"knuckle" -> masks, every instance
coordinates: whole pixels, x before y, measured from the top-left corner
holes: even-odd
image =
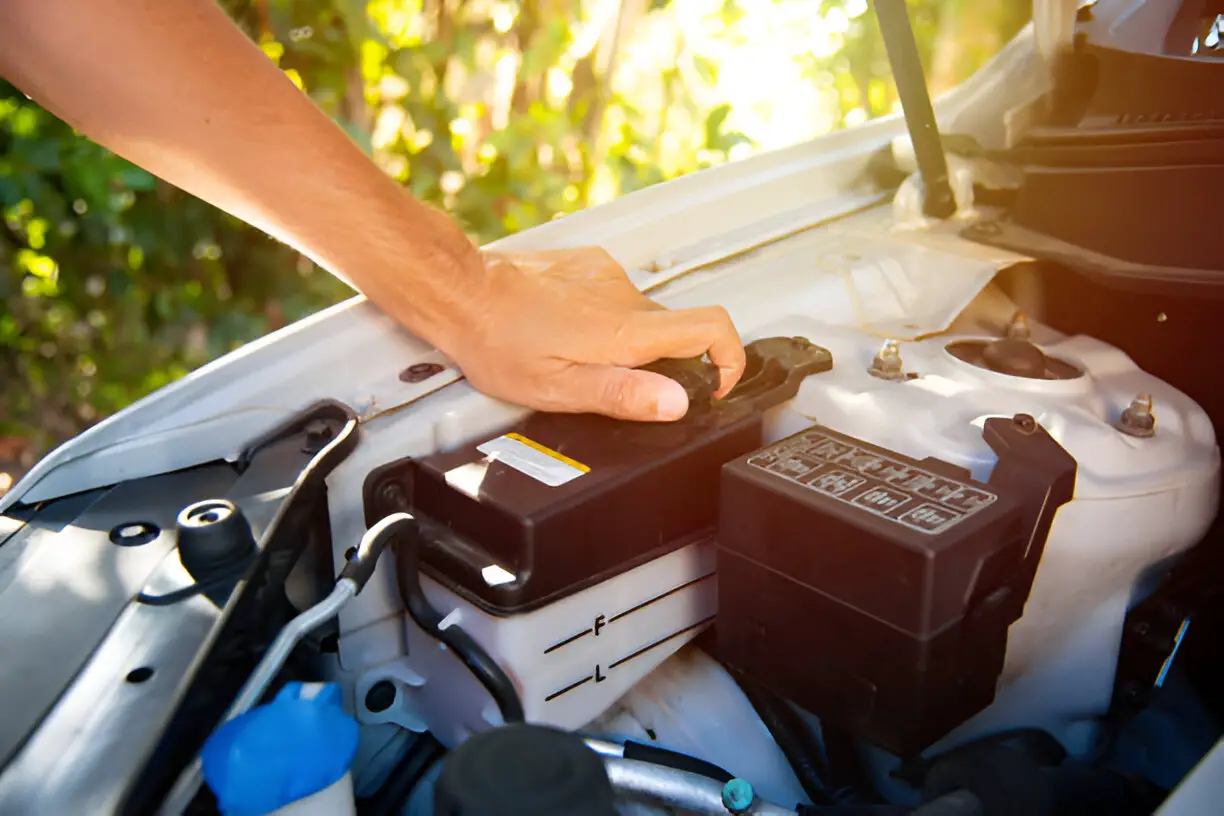
[[[706,308],[706,318],[720,330],[734,332],[735,330],[733,322],[728,311],[723,306],[712,306]]]

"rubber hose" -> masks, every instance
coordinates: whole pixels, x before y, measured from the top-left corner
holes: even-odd
[[[397,581],[401,599],[414,622],[428,635],[449,647],[490,694],[497,705],[506,724],[523,722],[525,717],[522,704],[510,678],[482,647],[457,624],[441,628],[443,617],[428,601],[421,587],[419,575],[420,565],[420,551],[424,542],[415,521],[403,523],[404,530],[395,537],[393,546],[396,558]]]
[[[627,740],[623,746],[623,758],[661,765],[707,777],[724,784],[734,778],[732,774],[717,765],[689,755],[654,746]]]
[[[828,771],[823,762],[819,748],[807,727],[792,709],[773,695],[746,678],[737,678],[742,691],[763,722],[788,761],[805,793],[814,805],[830,804],[834,801],[827,788]]]

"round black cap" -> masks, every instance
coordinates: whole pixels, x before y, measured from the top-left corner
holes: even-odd
[[[434,816],[539,816],[543,814],[565,814],[569,816],[615,816],[614,794],[601,758],[586,746],[579,736],[543,726],[515,724],[475,734],[447,757],[435,791]]]
[[[177,520],[177,538],[180,557],[185,568],[198,580],[218,570],[239,562],[254,551],[255,543],[251,527],[239,508],[229,501],[222,499],[212,499],[195,503],[181,511]]]
[[[992,369],[997,372],[1023,378],[1036,379],[1046,379],[1047,357],[1041,349],[1032,343],[1025,340],[1005,338],[990,343],[983,351],[983,360]]]

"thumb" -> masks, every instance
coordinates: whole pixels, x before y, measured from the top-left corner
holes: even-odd
[[[599,365],[577,365],[567,371],[558,387],[560,399],[573,411],[596,413],[620,419],[657,422],[678,420],[686,414],[688,409],[688,397],[680,384],[662,375],[651,372]]]

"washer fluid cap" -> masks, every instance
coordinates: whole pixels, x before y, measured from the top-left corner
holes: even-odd
[[[358,724],[341,707],[341,690],[337,684],[289,683],[269,702],[220,726],[205,743],[201,756],[203,777],[217,798],[221,812],[229,816],[252,816],[269,813],[324,790],[343,778],[350,768],[358,747]]]

